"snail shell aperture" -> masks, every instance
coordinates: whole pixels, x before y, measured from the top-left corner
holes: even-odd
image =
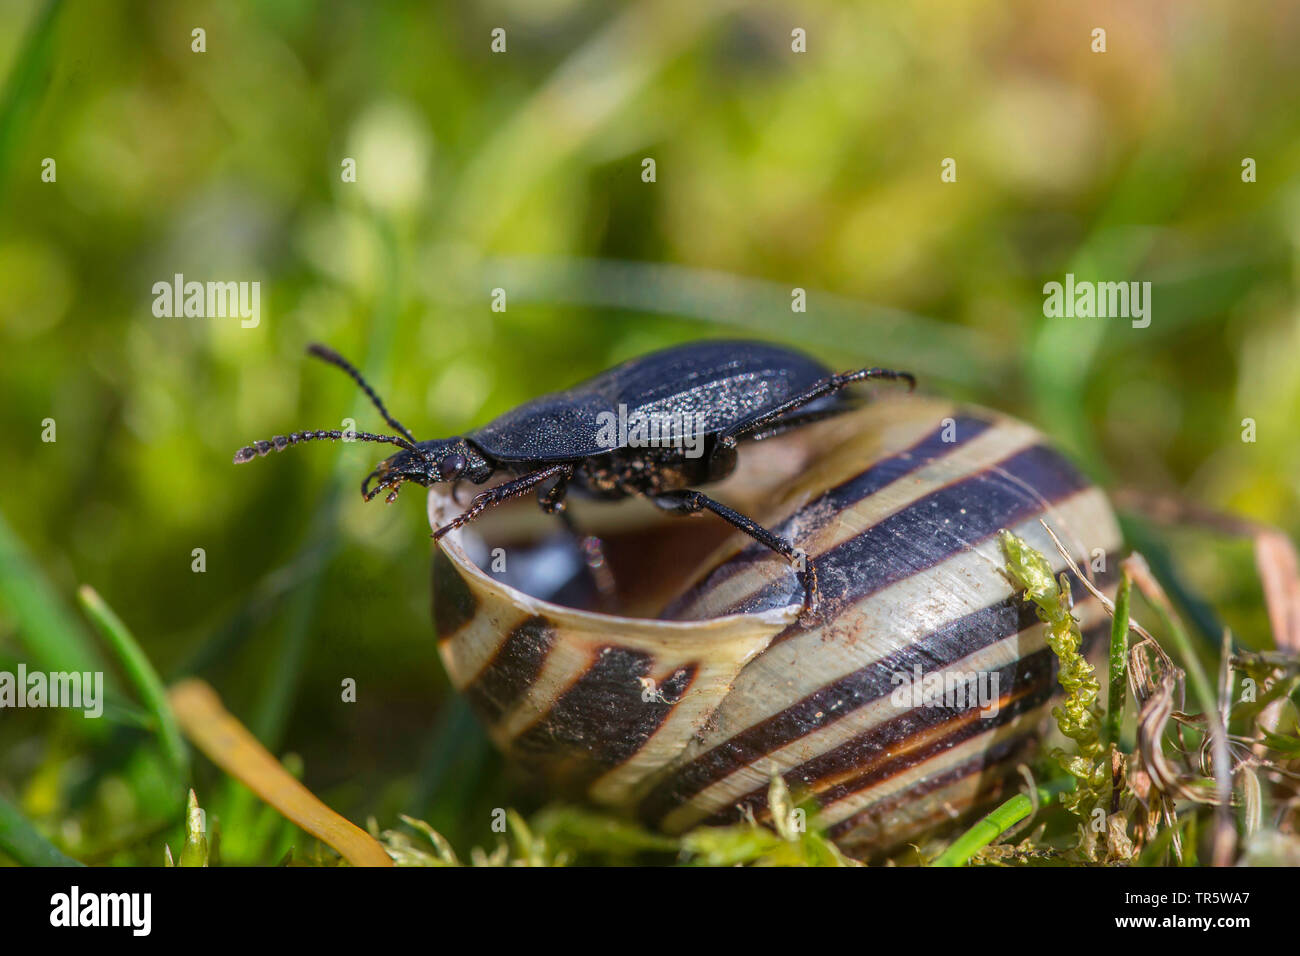
[[[1031,427],[1001,414],[931,398],[897,395],[777,439],[741,446],[751,483],[730,491],[756,520],[791,540],[818,564],[822,619],[809,629],[797,621],[802,593],[793,568],[743,535],[715,536],[713,553],[705,558],[650,561],[649,542],[679,526],[706,528],[709,518],[656,517],[616,579],[666,596],[654,617],[627,617],[576,609],[527,594],[470,557],[497,545],[492,525],[460,529],[441,539],[434,558],[434,610],[441,654],[454,685],[467,696],[498,748],[556,786],[629,811],[667,832],[736,819],[748,811],[763,821],[770,777],[781,773],[796,795],[813,795],[831,835],[848,851],[866,857],[905,844],[999,797],[1042,733],[1055,686],[1056,662],[1036,617],[1007,582],[997,532],[1008,528],[1043,553],[1059,572],[1066,563],[1039,522],[1043,519],[1104,591],[1120,554],[1121,534],[1107,499]],[[1071,574],[1076,614],[1087,638],[1108,628],[1103,609]],[[462,509],[435,485],[428,502],[434,528]],[[584,528],[608,509],[598,505],[579,514]],[[947,693],[926,696],[935,674]],[[507,561],[528,552],[508,546]],[[715,492],[728,501],[730,481]]]

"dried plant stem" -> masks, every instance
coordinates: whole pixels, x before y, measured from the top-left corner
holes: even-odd
[[[175,685],[169,691],[170,704],[187,736],[215,763],[300,827],[336,849],[343,857],[356,866],[393,866],[393,861],[375,839],[324,804],[288,773],[242,724],[225,709],[215,691],[204,681],[190,678]]]

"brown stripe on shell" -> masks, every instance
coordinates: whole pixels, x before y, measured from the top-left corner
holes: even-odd
[[[1050,701],[1060,697],[1056,681],[1058,662],[1047,647],[1017,663],[1037,658],[1031,665],[1049,680],[1017,681],[1011,692],[1002,695],[997,716],[981,719],[973,708],[956,715],[943,708],[916,709],[892,721],[897,732],[900,720],[917,722],[890,741],[888,727],[877,727],[851,742],[865,749],[858,755],[841,747],[782,774],[794,793],[812,794],[822,808],[821,817],[832,836],[839,837],[855,826],[878,832],[888,826],[891,845],[900,844],[925,829],[923,822],[907,828],[898,820],[887,820],[888,814],[905,805],[919,805],[928,795],[964,777],[983,773],[995,782],[1014,773],[1015,763],[1006,758],[1012,749],[1027,756],[1037,742],[1037,728],[1044,720]],[[767,787],[758,788],[703,822],[714,824],[731,822],[748,812],[761,820],[767,816]],[[1103,623],[1084,631],[1083,647],[1085,655],[1103,646],[1110,627]],[[842,809],[851,798],[858,803],[876,790],[881,796],[846,816]],[[929,818],[940,821],[959,815],[941,800]],[[888,793],[888,784],[920,769],[923,773],[913,782]],[[984,795],[971,795],[971,806],[961,806],[963,811],[976,809],[1000,788],[992,786]],[[973,743],[987,736],[990,742],[978,744],[976,756],[963,755]]]
[[[555,627],[547,618],[534,614],[512,630],[493,657],[463,690],[478,715],[490,726],[495,725],[504,713],[519,700],[537,678],[553,645],[555,638]]]
[[[520,762],[567,786],[588,784],[605,770],[626,762],[649,740],[691,685],[698,667],[693,663],[679,668],[656,686],[663,699],[654,696],[647,701],[642,680],[650,676],[654,662],[649,654],[613,646],[602,647],[588,670],[561,695],[543,718],[515,738],[510,751]]]
[[[1000,686],[1009,681],[1010,687],[1000,697],[996,714],[985,719],[973,708],[958,712],[945,707],[923,707],[915,709],[867,732],[844,746],[829,751],[791,771],[788,782],[795,788],[809,787],[828,803],[868,788],[906,768],[921,763],[974,736],[1017,722],[1020,717],[1038,708],[1053,695],[1052,665],[1055,659],[1050,649],[1034,653],[999,671]],[[765,808],[766,791],[760,797]]]
[[[1014,767],[1031,756],[1037,745],[1034,733],[1026,732],[992,743],[977,755],[936,773],[930,773],[914,785],[878,801],[828,826],[827,834],[849,848],[864,846],[876,853],[903,845],[916,835],[943,823],[973,815],[983,806],[1001,798],[1009,788],[1006,782],[1015,776]],[[953,801],[946,791],[973,779],[975,785],[962,801]]]
[[[1008,796],[1020,785],[1016,765],[1031,758],[1039,743],[1037,728],[1047,721],[1051,702],[1060,699],[1059,688],[1037,713],[1025,715],[1019,728],[994,732],[994,739],[987,743],[975,738],[943,753],[924,766],[924,775],[893,793],[885,793],[865,805],[850,809],[846,798],[834,804],[823,796],[822,820],[829,835],[849,851],[866,857],[896,848],[947,823],[969,819]],[[1110,627],[1109,618],[1102,615],[1096,625],[1083,628],[1082,652],[1104,674]],[[1058,666],[1053,658],[1052,669],[1054,681]],[[974,746],[974,755],[959,752]],[[871,788],[855,796],[871,795]]]
[[[1024,741],[1025,746],[1011,748],[1026,758],[1034,751],[1039,730],[1049,718],[1050,704],[1045,704],[1036,711],[1026,715],[1022,723],[1009,725],[963,741],[931,760],[902,771],[895,777],[833,803],[823,804],[817,818],[830,830],[837,832],[836,825],[853,817],[866,832],[872,823],[889,834],[879,842],[894,845],[924,837],[926,826],[956,819],[979,808],[978,800],[986,794],[988,783],[1009,781],[1015,775],[1015,764],[1007,760],[1001,745]],[[962,772],[949,776],[949,771],[962,767]],[[931,783],[936,777],[943,781],[935,787]]]
[[[880,784],[906,770],[939,756],[967,739],[1016,723],[1023,715],[1035,711],[1052,696],[1053,688],[1050,680],[1051,650],[1030,655],[999,671],[1000,677],[1009,678],[1010,688],[1001,694],[996,715],[985,719],[973,708],[958,712],[943,706],[914,708],[877,725],[840,746],[819,755],[781,774],[794,793],[812,793],[825,804]],[[748,810],[758,815],[767,809],[767,786],[750,791],[724,810],[705,819],[708,824],[732,821]]]
[[[438,637],[441,641],[449,640],[474,617],[478,610],[478,602],[467,584],[442,549],[435,549],[432,564],[433,617]]]

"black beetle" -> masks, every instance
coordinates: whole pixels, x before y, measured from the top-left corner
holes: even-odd
[[[535,399],[462,436],[420,442],[395,419],[355,367],[328,347],[313,343],[307,352],[339,367],[353,377],[398,436],[332,430],[291,433],[239,449],[234,458],[236,464],[304,441],[349,439],[397,444],[402,450],[381,462],[361,483],[366,501],[388,487],[390,503],[404,481],[426,486],[443,481],[486,482],[502,470],[514,477],[477,494],[467,510],[435,532],[435,539],[471,520],[489,508],[537,488],[544,511],[562,514],[571,484],[589,496],[608,501],[641,494],[666,511],[687,515],[709,510],[796,565],[805,594],[804,620],[815,618],[817,582],[815,566],[786,540],[691,487],[724,479],[735,469],[739,439],[760,440],[851,408],[842,390],[850,384],[876,378],[916,382],[912,374],[874,367],[836,375],[814,359],[787,348],[751,341],[702,341],[666,349],[621,364],[567,390]]]

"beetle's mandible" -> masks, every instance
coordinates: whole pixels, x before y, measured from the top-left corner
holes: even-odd
[[[361,492],[367,501],[386,489],[391,503],[403,481],[422,485],[466,480],[481,486],[502,472],[508,479],[478,494],[464,512],[434,532],[437,539],[494,506],[536,489],[543,510],[563,515],[567,493],[573,489],[602,501],[642,495],[667,512],[688,515],[709,510],[792,563],[804,589],[803,619],[816,619],[817,569],[793,544],[693,487],[725,479],[736,468],[738,442],[760,440],[852,408],[844,392],[846,386],[876,378],[916,383],[911,373],[869,367],[839,374],[797,351],[765,343],[745,341],[703,341],[670,348],[625,362],[569,389],[535,399],[460,437],[419,441],[394,417],[355,367],[332,349],[313,343],[307,352],[342,369],[361,387],[396,435],[328,430],[296,432],[241,448],[233,457],[236,464],[307,441],[351,439],[392,444],[402,449],[382,462],[362,481]]]

